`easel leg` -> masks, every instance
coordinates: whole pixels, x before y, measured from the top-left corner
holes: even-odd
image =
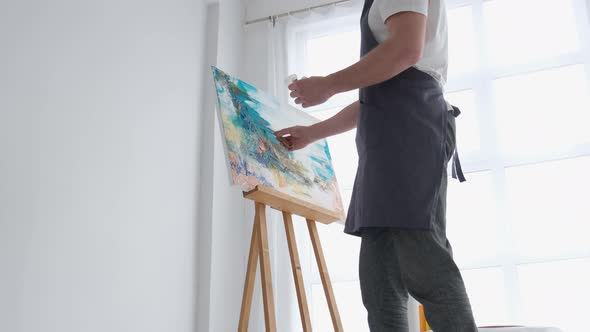
[[[276,332],[276,323],[273,292],[269,250],[268,237],[265,210],[265,205],[257,202],[256,205],[256,213],[258,220],[257,224],[258,226],[259,247],[261,271],[262,288],[263,294],[264,310],[266,325],[266,332]]]
[[[297,247],[291,214],[283,211],[283,216],[289,250],[292,268],[296,289],[301,319],[304,332],[311,332],[312,330],[310,316],[308,308],[302,273],[298,253]]]
[[[251,309],[255,279],[257,267],[257,262],[259,254],[258,218],[258,213],[256,210],[253,226],[248,261],[247,270],[244,287],[238,330],[238,332],[248,332],[248,326]]]
[[[337,307],[330,279],[319,238],[319,237],[315,221],[307,219],[307,224],[311,239],[319,272],[328,304],[335,332],[342,332],[343,330],[339,313]]]

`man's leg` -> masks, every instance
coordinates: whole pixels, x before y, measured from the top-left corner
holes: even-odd
[[[461,275],[455,263],[445,247],[439,245],[427,231],[415,231],[401,231],[396,242],[396,248],[399,253],[399,260],[403,275],[403,280],[410,294],[419,302],[424,305],[425,315],[427,320],[435,332],[477,332],[469,301]]]
[[[439,200],[434,223],[431,230],[399,230],[394,232],[395,251],[398,255],[398,260],[402,273],[402,279],[410,294],[424,306],[425,315],[428,322],[435,332],[478,332],[472,313],[471,307],[460,272],[453,259],[451,246],[446,236],[446,198],[447,176],[445,171],[441,183]]]
[[[408,293],[402,281],[391,229],[368,228],[363,230],[359,261],[359,273],[362,298],[368,313],[368,321],[371,332],[408,332],[407,307]]]

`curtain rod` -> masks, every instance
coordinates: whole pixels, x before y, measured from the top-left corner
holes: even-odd
[[[246,22],[245,25],[249,25],[266,21],[270,21],[274,23],[278,18],[286,17],[291,15],[305,12],[320,8],[331,6],[334,6],[339,4],[346,3],[353,1],[354,0],[341,0],[319,5],[313,6],[306,8],[279,14],[252,20]]]

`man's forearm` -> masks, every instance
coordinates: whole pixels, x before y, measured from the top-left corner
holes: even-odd
[[[310,127],[313,137],[317,140],[342,133],[350,130],[356,127],[357,123],[358,112],[360,111],[360,103],[356,101],[343,109],[335,115],[328,119],[315,124]]]

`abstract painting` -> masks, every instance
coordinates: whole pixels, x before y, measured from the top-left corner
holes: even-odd
[[[241,80],[231,76],[217,68],[212,67],[218,100],[218,111],[222,127],[230,173],[233,184],[239,186],[247,192],[259,184],[271,188],[338,213],[343,214],[342,202],[326,140],[317,141],[300,150],[290,152],[282,146],[273,133],[277,130],[296,125],[309,125],[318,121],[308,114],[291,107],[282,105],[272,96]]]

